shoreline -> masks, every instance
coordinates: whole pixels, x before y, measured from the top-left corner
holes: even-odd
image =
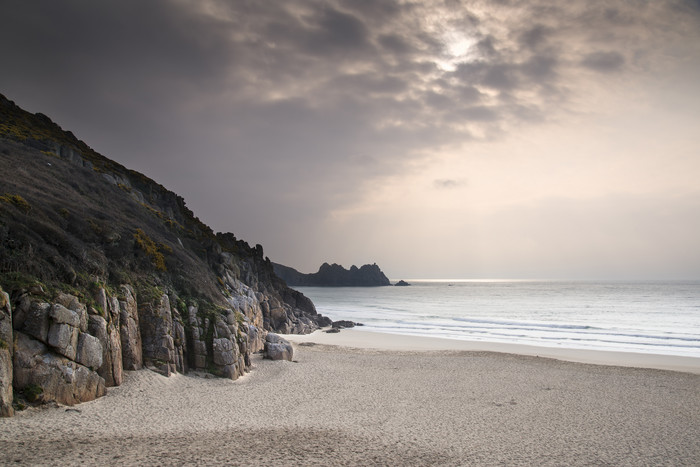
[[[296,336],[294,362],[263,360],[261,353],[254,356],[252,372],[236,381],[178,374],[167,377],[148,370],[126,371],[124,384],[110,389],[104,397],[72,407],[37,409],[9,419],[0,419],[0,464],[29,465],[231,465],[253,466],[360,465],[695,465],[700,456],[700,375],[672,371],[583,364],[509,353],[499,353],[457,343],[348,330],[339,333]]]
[[[326,333],[322,329],[306,335],[291,334],[281,335],[295,345],[309,343],[342,347],[383,351],[435,352],[446,351],[487,352],[539,357],[572,362],[599,365],[675,371],[693,374],[700,374],[700,358],[658,354],[597,350],[562,348],[517,344],[477,341],[383,333],[349,328],[337,333]]]

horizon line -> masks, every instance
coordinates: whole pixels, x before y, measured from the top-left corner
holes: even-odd
[[[433,278],[406,278],[400,279],[388,278],[392,283],[402,280],[409,282],[433,282],[437,283],[446,282],[466,283],[473,282],[477,283],[480,282],[484,283],[489,282],[700,282],[700,278],[605,278],[467,278],[441,278],[437,279]]]

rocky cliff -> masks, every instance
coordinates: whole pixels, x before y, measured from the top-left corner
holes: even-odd
[[[276,276],[260,245],[252,247],[230,233],[216,234],[187,208],[183,199],[147,177],[98,154],[71,133],[64,131],[44,115],[27,113],[0,94],[0,167],[3,173],[0,194],[0,414],[7,416],[25,402],[42,401],[72,404],[100,397],[107,387],[121,384],[123,371],[148,367],[166,374],[195,369],[234,379],[250,368],[250,353],[262,350],[267,332],[308,333],[331,322],[317,313],[312,302]]]
[[[278,264],[273,262],[274,272],[290,286],[305,286],[358,287],[381,286],[390,285],[390,281],[376,264],[368,264],[358,268],[354,265],[348,270],[340,265],[324,263],[316,273],[308,274],[302,273],[293,268]]]

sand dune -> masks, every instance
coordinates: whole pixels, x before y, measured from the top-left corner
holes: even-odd
[[[111,389],[104,398],[72,408],[64,407],[26,411],[14,419],[0,419],[0,449],[3,464],[132,464],[341,465],[603,465],[697,465],[700,461],[700,376],[691,373],[583,364],[526,356],[480,352],[448,351],[392,351],[338,347],[304,342],[296,344],[295,362],[262,361],[257,355],[254,372],[237,381],[179,375],[166,378],[149,371],[128,372],[123,386]]]

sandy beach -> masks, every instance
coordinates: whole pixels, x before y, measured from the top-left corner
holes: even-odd
[[[592,356],[582,352],[580,360],[606,364],[595,365],[550,358],[551,349],[518,349],[520,354],[489,352],[463,343],[343,330],[340,334],[295,335],[295,362],[265,361],[256,354],[253,371],[237,381],[182,375],[167,378],[146,370],[126,373],[125,383],[98,400],[76,406],[27,410],[12,419],[0,419],[0,463],[19,465],[134,465],[229,464],[238,465],[697,465],[700,461],[700,380],[697,359],[647,358],[652,367],[685,368],[684,372],[636,367],[627,355]]]

